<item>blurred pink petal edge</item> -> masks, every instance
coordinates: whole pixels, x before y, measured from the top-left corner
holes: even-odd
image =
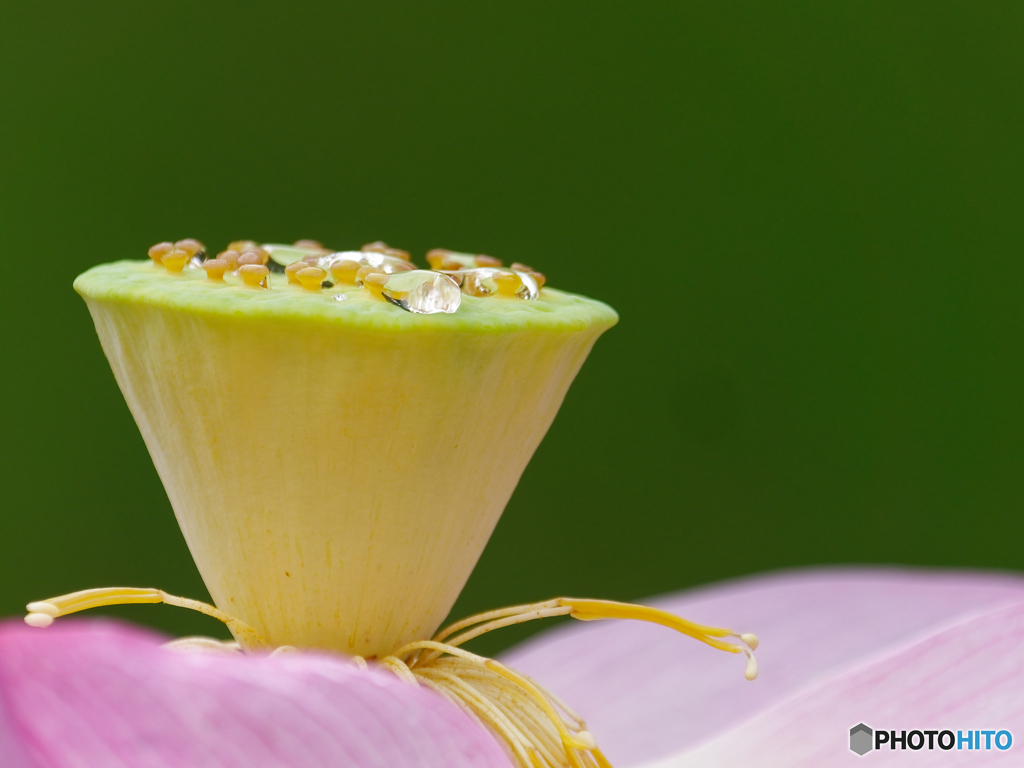
[[[67,620],[47,630],[32,630],[19,621],[0,624],[0,764],[7,768],[305,768],[348,766],[355,768],[447,768],[452,766],[507,768],[509,761],[494,739],[463,712],[426,689],[409,686],[385,671],[362,671],[344,661],[313,653],[267,658],[176,653],[159,647],[163,639],[145,631],[102,620]]]
[[[831,568],[791,571],[744,579],[646,601],[690,619],[760,635],[760,677],[752,683],[742,678],[742,659],[714,651],[658,627],[628,622],[570,624],[543,634],[503,655],[502,661],[539,680],[577,708],[615,768],[759,765],[795,768],[841,765],[870,757],[872,764],[906,764],[911,753],[884,749],[861,758],[848,750],[848,729],[862,722],[881,729],[1007,729],[1024,741],[1024,578],[1006,574],[908,569]],[[1008,752],[924,751],[912,753],[914,765],[1019,765],[1014,754],[1024,747],[1016,741]]]

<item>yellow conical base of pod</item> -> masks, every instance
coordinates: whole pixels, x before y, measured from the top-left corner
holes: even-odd
[[[274,645],[326,648],[366,657],[381,656],[406,643],[429,636],[446,616],[468,578],[532,454],[552,422],[566,392],[598,336],[617,320],[605,304],[545,288],[539,301],[465,298],[455,315],[414,315],[352,289],[344,301],[284,285],[284,275],[266,291],[207,279],[200,269],[174,275],[158,266],[133,261],[100,266],[80,276],[74,287],[85,297],[104,350],[165,487],[188,546],[217,606],[251,625]]]

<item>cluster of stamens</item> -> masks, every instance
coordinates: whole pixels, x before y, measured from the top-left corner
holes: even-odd
[[[506,269],[500,259],[481,254],[464,254],[444,249],[434,249],[425,256],[431,269],[421,270],[413,264],[409,253],[380,241],[367,244],[357,251],[333,251],[312,240],[300,240],[291,245],[259,244],[254,241],[234,241],[214,258],[207,258],[206,248],[199,241],[191,239],[160,243],[148,249],[150,260],[174,274],[182,274],[186,268],[204,270],[210,281],[226,284],[225,277],[236,278],[234,285],[267,290],[273,286],[272,272],[284,273],[287,285],[315,294],[330,291],[330,298],[339,301],[347,299],[351,288],[361,288],[365,297],[387,302],[407,311],[420,314],[451,313],[458,309],[463,295],[536,300],[546,281],[545,275],[524,264],[514,263]]]
[[[515,606],[476,615],[446,627],[429,640],[413,641],[381,659],[349,657],[361,669],[373,662],[409,684],[429,687],[499,736],[520,768],[611,768],[582,718],[552,692],[535,681],[490,658],[467,652],[461,645],[495,629],[547,617],[568,616],[585,621],[612,619],[632,619],[658,624],[694,638],[714,648],[747,656],[745,677],[753,681],[758,671],[754,653],[759,644],[756,635],[699,625],[660,609],[605,600],[557,598],[545,602]],[[200,611],[225,623],[240,642],[231,643],[205,638],[183,638],[167,644],[173,650],[213,652],[271,651],[271,655],[297,651],[289,645],[275,648],[251,626],[207,604],[152,589],[108,588],[87,590],[27,605],[26,623],[39,628],[51,625],[55,618],[91,608],[128,603],[164,603]]]

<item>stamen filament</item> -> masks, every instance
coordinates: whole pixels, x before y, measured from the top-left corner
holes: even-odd
[[[42,601],[30,603],[26,606],[28,613],[24,620],[31,626],[40,627],[50,626],[54,619],[73,613],[93,608],[126,604],[151,603],[162,603],[197,611],[212,617],[225,624],[245,647],[253,649],[272,648],[270,643],[248,624],[210,605],[192,599],[174,596],[157,589],[146,588],[110,587],[84,590]]]
[[[521,768],[611,768],[582,718],[558,697],[538,683],[496,661],[469,652],[458,646],[493,630],[541,618],[568,615],[579,620],[632,619],[665,626],[721,650],[747,655],[745,675],[750,681],[757,676],[757,663],[753,653],[758,646],[757,635],[736,633],[728,629],[700,625],[659,609],[605,600],[559,598],[538,603],[520,605],[479,614],[447,626],[430,639],[410,642],[377,662],[409,684],[427,686],[454,703],[503,739]],[[159,589],[105,588],[85,590],[27,605],[26,623],[39,627],[49,626],[55,618],[96,607],[137,603],[163,603],[198,611],[226,623],[245,649],[266,649],[272,646],[249,625],[206,603],[167,594]],[[170,644],[183,649],[233,651],[226,643],[189,639]],[[362,670],[368,662],[359,656],[351,659]],[[290,646],[280,646],[274,653],[294,652]]]

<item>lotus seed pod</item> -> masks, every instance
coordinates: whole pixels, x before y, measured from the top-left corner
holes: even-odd
[[[318,647],[366,657],[382,657],[408,642],[429,637],[448,613],[482,551],[526,465],[553,420],[569,386],[597,338],[618,319],[603,303],[547,288],[532,302],[461,293],[457,277],[426,271],[381,272],[382,266],[359,265],[361,288],[342,281],[333,269],[338,285],[328,291],[288,283],[310,268],[301,256],[302,268],[282,275],[254,262],[210,280],[199,270],[169,271],[130,261],[99,266],[80,276],[74,285],[86,301],[112,369],[145,440],[191,552],[217,606],[246,623],[273,646]],[[244,412],[239,410],[237,382],[250,387]],[[382,252],[355,252],[367,256],[398,258]],[[251,290],[262,283],[275,290]]]

